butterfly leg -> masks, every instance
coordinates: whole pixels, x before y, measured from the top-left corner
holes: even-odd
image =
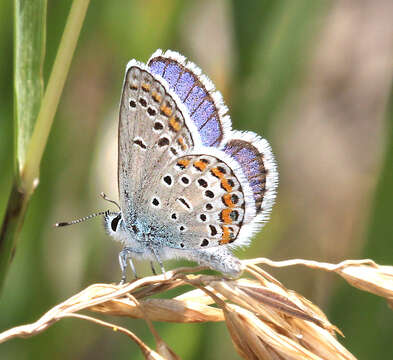
[[[126,247],[119,253],[119,261],[122,274],[121,280],[120,284],[124,284],[126,282],[126,278],[127,260],[129,261],[130,266],[135,278],[137,278],[138,277],[131,257],[132,250]]]
[[[162,274],[164,274],[166,272],[162,262],[159,256],[157,251],[154,247],[150,247],[150,249],[155,257],[160,266]]]
[[[157,274],[154,267],[153,261],[150,261],[151,269],[153,274],[156,275],[157,275]]]

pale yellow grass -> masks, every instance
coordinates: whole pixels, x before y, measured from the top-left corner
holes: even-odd
[[[204,268],[181,268],[159,275],[142,278],[124,285],[94,284],[50,310],[34,323],[15,327],[0,334],[0,343],[16,337],[28,337],[38,334],[62,318],[72,317],[90,321],[127,335],[139,346],[146,359],[181,359],[162,340],[153,327],[152,321],[159,321],[185,323],[202,322],[225,322],[235,348],[243,359],[356,359],[353,355],[337,341],[336,333],[342,334],[338,328],[330,323],[322,311],[315,305],[297,293],[288,289],[261,268],[261,264],[277,267],[301,265],[316,269],[337,273],[353,286],[386,298],[389,305],[393,308],[393,266],[380,266],[369,260],[346,261],[339,264],[332,264],[298,259],[276,262],[262,258],[242,261],[246,277],[234,280],[218,276],[194,274]],[[150,348],[130,330],[85,314],[79,314],[83,310],[111,315],[145,319],[156,340],[156,351]],[[152,296],[185,285],[191,285],[194,289],[174,298],[162,299],[152,298]]]

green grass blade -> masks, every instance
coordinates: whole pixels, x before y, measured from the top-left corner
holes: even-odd
[[[18,174],[25,164],[27,149],[29,143],[40,106],[44,88],[42,71],[45,53],[46,23],[46,16],[47,0],[15,0],[14,7],[14,101],[15,142],[16,148],[15,154],[17,166],[16,170]]]
[[[89,0],[74,0],[67,21],[50,77],[45,92],[37,119],[28,148],[25,165],[21,173],[21,185],[24,191],[30,194],[33,192],[39,181],[39,170],[41,161],[47,142],[53,121],[69,70],[71,62],[85,17],[87,9],[89,4]]]
[[[20,172],[25,164],[27,151],[30,140],[41,103],[43,92],[43,76],[42,71],[45,53],[46,15],[47,0],[15,0],[14,5],[14,121],[15,145],[14,158],[15,162],[14,173],[14,179],[0,233],[0,289],[3,283],[16,246],[16,240],[23,221],[27,199],[26,195],[20,188]]]
[[[46,0],[41,0],[45,6],[35,8],[33,4],[38,6],[39,0],[15,0],[15,50],[15,67],[19,67],[15,72],[15,102],[17,145],[17,166],[11,191],[0,232],[0,290],[2,287],[13,256],[30,198],[39,181],[39,169],[43,153],[45,149],[50,131],[67,75],[87,9],[90,0],[74,0],[70,12],[44,96],[41,102],[42,88],[42,63],[44,54],[45,28],[35,29],[32,24],[40,25],[45,27],[46,7]],[[35,33],[41,33],[42,38],[39,47],[36,43],[37,39],[33,40]],[[32,95],[30,91],[33,82],[36,87],[34,95],[35,99],[27,99]],[[35,61],[28,59],[23,60],[23,56],[36,57]],[[31,34],[22,35],[22,30]],[[24,49],[24,44],[29,49]]]

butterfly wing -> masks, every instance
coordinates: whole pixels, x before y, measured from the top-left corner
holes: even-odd
[[[118,170],[120,201],[126,223],[130,227],[137,223],[140,230],[149,236],[150,241],[156,243],[157,247],[187,250],[242,245],[247,244],[252,234],[267,217],[274,201],[277,176],[274,160],[267,142],[252,133],[242,133],[230,131],[230,119],[221,111],[217,98],[206,86],[207,80],[201,81],[199,77],[179,60],[156,56],[149,61],[149,68],[135,61],[131,62],[127,69],[121,103],[119,129],[119,159]],[[213,109],[208,117],[206,113],[197,113],[205,102]],[[193,89],[201,89],[203,93],[193,96]],[[192,85],[186,84],[184,77],[191,79]],[[217,124],[205,130],[209,122]]]
[[[232,137],[224,144],[223,151],[234,159],[241,168],[246,180],[252,191],[256,209],[256,217],[255,222],[267,222],[276,196],[276,190],[278,182],[278,175],[276,163],[269,143],[264,139],[252,132],[248,132],[232,131]]]
[[[206,148],[195,149],[192,154],[176,159],[169,164],[160,174],[161,179],[155,190],[149,194],[151,198],[150,205],[152,209],[163,210],[162,215],[167,217],[163,220],[176,226],[175,232],[180,246],[184,249],[203,249],[226,245],[233,247],[247,245],[251,237],[267,220],[274,201],[278,179],[274,159],[267,141],[252,133],[234,133],[234,137],[225,144],[224,151],[218,149]],[[154,198],[158,200],[160,204],[153,205]]]
[[[152,75],[147,67],[133,60],[128,65],[124,82],[120,108],[118,154],[118,180],[120,204],[125,214],[125,219],[128,224],[132,224],[140,207],[144,206],[144,194],[157,180],[158,169],[164,168],[174,159],[185,154],[196,145],[200,144],[200,139],[196,130],[193,136],[188,128],[193,126],[192,122],[184,116],[186,109],[182,108],[182,104],[170,94],[165,82]]]
[[[176,52],[168,50],[164,54],[161,50],[157,50],[151,57],[148,62],[149,67],[153,73],[162,77],[166,80],[169,86],[179,97],[186,107],[191,119],[197,128],[202,140],[204,146],[220,147],[225,138],[230,134],[231,128],[231,122],[229,116],[227,115],[228,109],[225,105],[220,92],[216,90],[213,84],[208,77],[202,74],[200,69],[193,63],[189,61],[184,57]]]
[[[243,225],[252,221],[255,216],[255,204],[251,189],[242,173],[241,169],[234,160],[221,151],[217,150],[213,151],[209,150],[209,154],[204,152],[184,156],[176,159],[160,172],[160,180],[155,188],[147,194],[150,198],[146,202],[153,213],[157,213],[163,222],[173,227],[177,240],[176,247],[184,249],[202,249],[231,243],[235,242]]]

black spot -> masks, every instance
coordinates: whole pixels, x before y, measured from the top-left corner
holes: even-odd
[[[150,116],[155,116],[156,114],[156,110],[150,107],[148,107],[147,111]]]
[[[184,226],[180,226],[179,229],[180,231],[184,231],[185,229],[185,227]]]
[[[111,227],[112,231],[116,232],[118,224],[121,218],[121,214],[118,215],[114,218],[112,219],[111,223]]]
[[[147,105],[147,102],[144,98],[140,97],[139,99],[139,103],[144,107],[148,106]]]
[[[207,180],[202,179],[198,179],[198,184],[202,187],[206,188],[208,185],[206,181]]]
[[[213,205],[209,203],[207,203],[205,207],[207,210],[212,210],[213,209]]]
[[[183,204],[189,209],[191,209],[191,207],[184,198],[178,198],[179,201]]]
[[[187,185],[188,183],[189,185],[190,181],[187,177],[183,176],[181,179],[182,182]]]
[[[184,243],[180,243],[181,248],[184,248]]]
[[[217,167],[218,171],[219,171],[223,174],[226,174],[226,172],[225,168],[224,168],[220,166]]]
[[[154,129],[157,130],[162,130],[163,128],[163,124],[160,122],[155,122],[154,125]]]
[[[133,232],[136,233],[140,232],[139,231],[139,230],[136,225],[132,225],[132,227],[131,227]]]
[[[168,175],[163,178],[163,179],[166,184],[171,185],[172,185],[172,177]]]
[[[131,108],[132,107],[135,108],[136,106],[136,102],[134,100],[130,100],[129,104]]]
[[[207,239],[203,239],[202,243],[201,244],[202,247],[209,245],[209,240]]]
[[[159,204],[159,200],[157,198],[153,198],[152,203],[154,206],[158,206]]]
[[[211,236],[213,236],[217,235],[217,230],[215,226],[211,225],[209,225],[210,230],[211,234]]]
[[[207,220],[207,216],[205,214],[201,214],[200,217],[200,218],[202,221],[206,221]]]
[[[214,198],[214,194],[211,190],[207,190],[206,192],[205,190],[205,196],[209,197],[210,198]]]
[[[175,156],[179,154],[178,153],[175,148],[171,147],[170,150]]]
[[[169,139],[165,137],[161,137],[163,138],[160,138],[158,142],[158,146],[162,147],[168,145],[169,145]]]
[[[138,145],[139,146],[143,149],[146,149],[147,148],[145,144],[144,144],[142,140],[138,139],[139,140],[134,140],[134,144]]]
[[[232,210],[230,214],[230,219],[231,217],[232,221],[237,221],[239,217],[239,212],[235,210]]]
[[[171,216],[171,217],[173,220],[177,220],[177,216],[176,213],[172,213]]]
[[[209,160],[202,158],[199,160],[205,163],[205,164],[209,164],[210,163]]]

